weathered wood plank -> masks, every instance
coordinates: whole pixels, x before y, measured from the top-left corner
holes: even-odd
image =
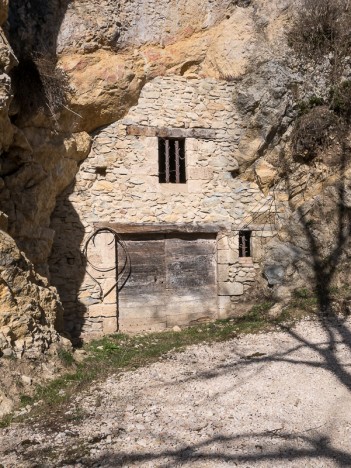
[[[124,243],[126,247],[129,259],[129,277],[124,287],[120,292],[120,298],[129,296],[133,300],[140,297],[140,301],[145,301],[145,294],[150,300],[150,295],[156,296],[161,294],[162,295],[164,291],[165,273],[165,252],[164,239],[155,241],[128,241]],[[119,263],[125,261],[125,252],[119,248]]]
[[[175,224],[157,224],[135,223],[131,224],[117,223],[106,221],[102,221],[94,224],[94,229],[111,228],[121,235],[126,234],[148,234],[171,233],[190,233],[199,234],[204,233],[215,234],[227,229],[228,227],[222,225],[212,224],[187,224],[183,223]]]
[[[168,238],[165,244],[165,255],[167,288],[171,289],[178,295],[193,294],[196,298],[199,293],[198,287],[209,286],[211,290],[210,295],[216,295],[216,245],[214,240],[202,239],[193,239],[186,241],[176,238]]]
[[[199,320],[206,320],[216,315],[217,311],[216,251],[215,233],[185,233],[183,229],[180,233],[166,233],[160,238],[159,232],[154,236],[158,239],[152,239],[150,233],[143,233],[134,239],[127,239],[125,243],[131,263],[130,276],[126,284],[119,294],[119,314],[121,329],[129,328],[140,329],[161,323],[174,324],[184,324]],[[123,250],[119,250],[119,261],[123,261]],[[132,232],[129,236],[133,238],[136,234]]]
[[[188,236],[184,238],[173,236],[166,239],[166,249],[165,256],[173,258],[181,258],[185,256],[195,257],[204,255],[208,257],[215,257],[216,251],[216,246],[215,239],[197,238],[199,237]]]

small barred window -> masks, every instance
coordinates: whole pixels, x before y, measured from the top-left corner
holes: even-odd
[[[186,173],[185,150],[185,139],[167,138],[159,138],[159,142],[158,146],[159,152],[159,183],[173,183],[182,184],[186,183]]]
[[[240,231],[239,234],[239,257],[251,257],[251,239],[252,231]]]

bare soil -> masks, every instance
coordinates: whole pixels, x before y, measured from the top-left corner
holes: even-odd
[[[39,421],[15,424],[0,432],[0,467],[83,467],[87,466],[116,467],[175,467],[179,466],[208,467],[351,467],[351,321],[317,322],[304,320],[293,329],[240,337],[224,343],[191,346],[183,353],[170,353],[156,363],[141,369],[116,376],[112,375],[105,381],[76,396],[60,419],[54,420],[48,414]]]

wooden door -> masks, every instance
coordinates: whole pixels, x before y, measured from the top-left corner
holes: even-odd
[[[215,317],[217,312],[216,259],[216,243],[213,235],[196,235],[166,234],[168,235],[136,236],[130,237],[125,240],[125,246],[129,257],[130,267],[128,278],[120,289],[118,301],[119,317],[120,331],[134,331],[152,329],[161,329],[172,326],[189,324]],[[121,251],[118,260],[121,265],[124,261],[125,253]]]

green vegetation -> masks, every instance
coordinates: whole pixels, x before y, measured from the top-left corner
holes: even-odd
[[[349,122],[351,117],[351,80],[345,80],[337,86],[333,86],[330,90],[329,97],[330,107],[335,113]]]
[[[325,105],[325,103],[324,99],[315,95],[313,95],[307,100],[300,101],[297,103],[298,115],[301,116],[305,114],[306,114],[312,109],[316,107]]]
[[[350,63],[350,55],[351,37],[350,33],[351,23],[351,11],[348,0],[303,0],[293,20],[293,25],[287,35],[289,44],[303,63],[315,66],[323,64],[324,69],[323,74],[329,91],[324,98],[314,95],[308,99],[297,103],[298,118],[295,123],[292,138],[293,157],[298,160],[310,161],[328,149],[337,153],[337,146],[344,149],[346,137],[348,133],[351,120],[351,81],[343,80]],[[339,154],[332,163],[339,159]]]
[[[350,30],[351,20],[351,13],[348,0],[335,0],[331,2],[330,0],[303,0],[300,8],[297,13],[292,27],[288,34],[289,44],[300,56],[319,64],[322,58],[329,55],[333,65],[332,70],[333,78],[340,77],[341,71],[345,60],[348,56],[351,42]]]
[[[74,358],[72,354],[68,351],[64,350],[60,350],[58,354],[59,357],[63,364],[67,367],[72,366],[74,363]]]
[[[288,306],[284,309],[282,313],[281,320],[288,322],[293,319],[294,321],[299,320],[307,316],[312,316],[317,314],[318,310],[318,299],[316,293],[306,288],[301,289],[296,289],[293,294]]]
[[[72,366],[71,370],[45,385],[38,386],[33,397],[22,395],[21,400],[21,406],[33,405],[30,414],[14,419],[20,420],[29,417],[48,415],[47,418],[57,421],[63,418],[71,421],[80,419],[85,416],[78,407],[73,413],[65,414],[67,404],[73,396],[83,391],[94,381],[101,380],[114,373],[135,369],[149,364],[156,361],[164,356],[169,352],[182,352],[186,346],[203,343],[212,343],[225,341],[236,337],[241,334],[248,334],[271,331],[281,324],[290,325],[307,316],[317,315],[318,303],[316,295],[308,289],[300,289],[295,291],[289,305],[284,308],[280,316],[276,318],[270,317],[268,312],[275,303],[266,301],[256,305],[243,317],[233,318],[195,326],[187,328],[179,332],[169,331],[144,335],[130,336],[122,334],[111,335],[85,345],[87,356],[83,363],[75,364],[71,353],[61,352],[59,358],[68,366]],[[14,420],[13,414],[0,420],[0,427],[6,427]],[[335,289],[334,296],[341,294],[340,289]],[[344,290],[343,295],[350,294],[350,289]]]
[[[342,135],[341,131],[342,127],[340,120],[336,114],[326,106],[315,106],[306,111],[296,120],[292,135],[292,144],[293,156],[297,159],[310,160],[316,157],[322,151],[341,139]]]
[[[202,343],[211,343],[225,341],[234,338],[240,334],[253,333],[270,330],[280,323],[280,319],[270,319],[266,313],[274,303],[267,301],[253,307],[249,313],[243,317],[217,321],[213,323],[203,324],[187,328],[179,332],[169,331],[144,335],[131,336],[120,334],[109,336],[92,342],[84,347],[88,357],[81,363],[73,365],[73,356],[66,352],[60,352],[59,358],[68,366],[72,366],[72,370],[64,374],[45,385],[38,386],[33,397],[21,395],[21,406],[33,405],[30,416],[49,414],[55,418],[63,413],[62,409],[72,397],[86,388],[94,381],[104,378],[110,374],[127,370],[132,370],[156,361],[170,351],[182,352],[186,346]],[[0,427],[7,427],[12,421],[14,416],[8,416],[0,421]],[[75,416],[70,415],[65,418]]]

